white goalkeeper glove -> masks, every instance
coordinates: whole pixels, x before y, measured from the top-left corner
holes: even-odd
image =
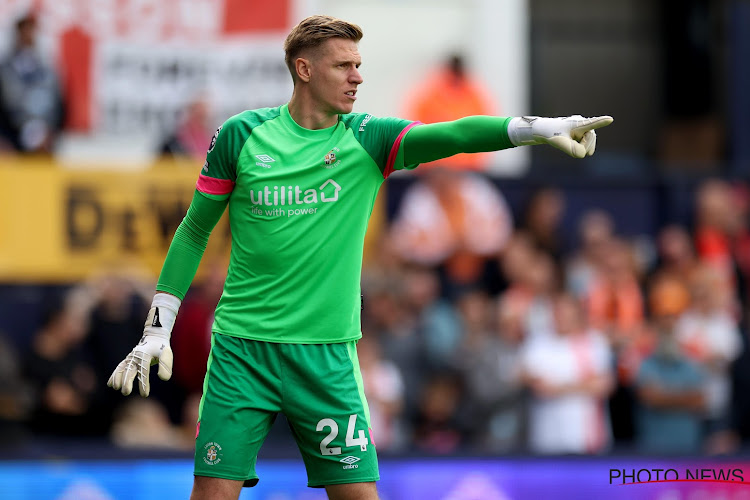
[[[569,117],[549,118],[531,116],[517,117],[512,119],[508,127],[508,132],[511,142],[516,146],[542,144],[546,143],[558,149],[575,158],[583,158],[594,153],[596,144],[596,136],[595,129],[609,125],[613,122],[613,118],[609,116],[604,116],[585,118],[579,115]]]
[[[137,376],[140,382],[139,391],[141,396],[147,397],[150,391],[149,374],[151,365],[159,364],[158,373],[159,378],[163,380],[169,380],[172,374],[173,355],[169,342],[172,330],[181,301],[179,298],[165,293],[156,293],[145,323],[143,336],[138,344],[116,368],[109,379],[107,385],[127,396],[132,392],[134,380]]]

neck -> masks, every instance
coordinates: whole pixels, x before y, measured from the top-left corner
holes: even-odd
[[[334,126],[338,121],[338,114],[333,114],[317,109],[312,99],[306,98],[304,94],[296,89],[295,90],[288,104],[289,113],[297,124],[304,128],[312,130],[318,130]]]

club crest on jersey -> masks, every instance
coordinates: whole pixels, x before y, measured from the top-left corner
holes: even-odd
[[[335,167],[341,163],[341,161],[337,159],[336,154],[340,152],[339,148],[335,147],[325,155],[324,160],[324,168],[330,169]]]
[[[211,140],[207,153],[208,153],[212,152],[215,147],[221,128],[222,129],[223,125],[218,127]]]

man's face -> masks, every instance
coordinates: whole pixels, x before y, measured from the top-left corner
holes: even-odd
[[[351,113],[356,99],[357,88],[363,81],[358,69],[361,64],[361,58],[355,41],[339,38],[332,38],[323,43],[315,52],[311,60],[311,69],[309,82],[311,94],[320,110],[332,114],[344,114]]]

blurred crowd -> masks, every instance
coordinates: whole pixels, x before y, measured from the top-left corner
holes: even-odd
[[[529,198],[525,211],[514,218],[496,184],[474,172],[429,168],[404,194],[400,207],[368,253],[362,277],[364,304],[359,354],[375,442],[383,454],[598,454],[622,451],[667,454],[723,454],[739,452],[750,435],[746,389],[749,384],[746,317],[750,273],[747,188],[716,179],[705,181],[695,193],[694,227],[664,226],[652,241],[630,240],[619,233],[609,213],[594,208],[579,219],[575,245],[569,246],[561,224],[566,207],[565,195],[553,188],[540,189]],[[6,340],[0,344],[0,428],[6,442],[50,438],[104,438],[121,447],[191,450],[208,353],[213,310],[221,294],[226,269],[217,263],[192,287],[181,308],[173,333],[174,373],[171,382],[152,380],[152,397],[123,396],[105,386],[111,371],[139,339],[155,283],[127,270],[111,271],[68,289],[47,304],[46,312],[25,353]]]
[[[620,233],[611,214],[593,207],[577,221],[573,239],[563,224],[567,201],[562,191],[545,187],[532,195],[521,213],[513,214],[497,184],[478,172],[486,157],[456,157],[419,173],[367,255],[362,277],[362,332],[358,350],[375,442],[381,454],[598,454],[622,451],[667,454],[728,454],[741,451],[750,438],[750,373],[747,314],[750,309],[750,187],[710,178],[695,191],[692,226],[665,225],[652,237],[633,240]],[[153,379],[151,398],[125,397],[105,386],[111,372],[139,340],[154,288],[154,277],[114,269],[63,291],[46,301],[40,325],[27,347],[13,344],[13,332],[0,333],[0,436],[6,444],[70,438],[105,439],[119,447],[192,450],[215,306],[222,292],[225,267],[209,263],[210,270],[189,290],[173,330],[174,372],[170,383]],[[0,63],[0,150],[49,153],[65,116],[56,75],[35,53],[35,19],[30,16],[17,20],[13,47]],[[458,118],[441,114],[454,110],[435,103],[440,95],[461,106],[456,115],[493,112],[482,90],[465,80],[463,59],[455,55],[430,88],[420,85],[419,92],[432,107],[424,107],[414,95],[406,117],[427,122]],[[187,106],[175,130],[164,139],[160,152],[202,159],[212,129],[205,97],[199,96]]]
[[[362,279],[365,294],[363,364],[374,416],[379,420],[380,447],[436,453],[475,452],[482,453],[585,454],[621,451],[668,454],[721,454],[737,452],[748,436],[745,388],[748,383],[746,317],[748,276],[748,193],[746,187],[715,179],[705,181],[695,193],[695,227],[665,225],[651,241],[631,240],[619,234],[610,214],[593,208],[578,221],[577,243],[568,249],[562,223],[566,202],[562,193],[550,187],[534,193],[517,222],[505,228],[512,215],[497,216],[494,225],[482,219],[507,210],[497,189],[474,209],[456,195],[468,178],[492,191],[494,185],[473,174],[430,172],[407,192],[391,228]],[[428,196],[456,217],[446,216],[431,229],[424,213],[415,209],[414,200]]]

